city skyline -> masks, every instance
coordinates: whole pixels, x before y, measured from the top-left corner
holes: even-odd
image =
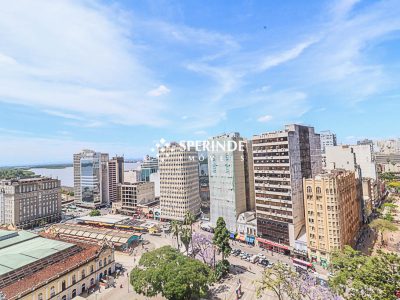
[[[10,2],[5,4],[0,15],[0,32],[6,32],[0,40],[0,138],[4,141],[0,151],[0,166],[72,161],[72,154],[87,148],[128,157],[143,157],[161,137],[169,141],[193,139],[203,140],[225,132],[238,132],[245,137],[279,129],[286,124],[295,123],[313,126],[317,132],[330,130],[336,133],[340,143],[355,143],[357,139],[370,138],[375,139],[397,137],[400,127],[395,114],[400,108],[399,94],[398,55],[400,22],[398,18],[400,7],[395,1],[310,1],[306,8],[293,1],[278,5],[259,1],[250,1],[227,6],[222,3],[212,3],[206,7],[196,3],[158,2],[144,1],[133,4],[128,1],[111,2],[95,0],[51,3],[39,1],[22,5]]]

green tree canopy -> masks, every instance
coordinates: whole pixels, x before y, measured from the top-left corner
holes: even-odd
[[[35,173],[31,171],[25,169],[17,168],[0,168],[0,179],[6,179],[23,178],[27,178],[34,177],[35,175]]]
[[[393,300],[397,299],[395,295],[400,286],[400,255],[393,253],[387,253],[380,251],[374,256],[365,256],[360,252],[354,250],[347,245],[344,251],[334,253],[331,264],[334,274],[329,283],[332,288],[347,299],[352,300]]]
[[[91,216],[100,216],[101,214],[101,212],[99,210],[95,209],[93,210],[88,214]]]
[[[219,253],[223,254],[222,255],[222,260],[229,256],[232,250],[232,249],[229,242],[229,232],[227,228],[226,229],[226,224],[223,218],[219,217],[217,220],[216,228],[215,229],[213,239],[213,243],[217,248]]]
[[[380,232],[381,234],[381,240],[382,246],[384,243],[384,232],[389,231],[389,232],[393,232],[398,230],[397,226],[390,221],[390,219],[380,219],[382,218],[373,220],[369,226],[373,229],[374,229]]]
[[[144,254],[139,261],[139,265],[132,270],[130,276],[130,281],[135,291],[148,297],[152,297],[160,294],[168,299],[179,300],[199,299],[207,294],[209,284],[213,283],[213,274],[210,268],[205,264],[197,260],[185,256],[175,249],[169,246],[165,246]]]

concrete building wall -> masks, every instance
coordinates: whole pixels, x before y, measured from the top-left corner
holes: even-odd
[[[357,181],[353,172],[342,170],[334,170],[332,173],[319,175],[314,178],[303,180],[304,188],[305,192],[304,199],[306,214],[306,229],[308,242],[307,245],[309,253],[309,257],[325,266],[329,263],[331,253],[337,249],[342,249],[346,245],[354,246],[356,237],[360,228],[361,223],[360,212],[361,208],[357,193]]]
[[[173,143],[161,149],[159,155],[160,187],[160,200],[161,218],[171,220],[183,220],[187,211],[195,215],[200,215],[200,202],[198,164],[198,153],[193,149],[187,149],[176,143]]]
[[[55,222],[61,220],[61,184],[58,179],[44,178],[37,178],[14,180],[6,180],[0,182],[0,207],[1,211],[0,218],[1,224],[11,224],[19,228],[27,228],[45,224],[49,222]]]
[[[228,230],[235,232],[237,228],[236,223],[238,215],[246,210],[246,178],[245,169],[244,152],[237,149],[234,151],[229,151],[221,147],[217,149],[211,149],[208,153],[210,200],[210,221],[215,227],[218,217],[223,217],[227,225]],[[209,140],[210,141],[225,143],[225,145],[230,141],[234,142],[238,145],[243,140],[238,133],[233,133],[215,137]]]

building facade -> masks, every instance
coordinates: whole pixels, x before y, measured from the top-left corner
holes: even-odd
[[[28,228],[46,224],[50,222],[56,222],[61,220],[61,185],[60,180],[43,177],[39,178],[8,180],[0,181],[0,224],[10,224],[18,228]]]
[[[319,263],[325,267],[329,265],[330,255],[334,250],[341,250],[346,245],[354,246],[361,223],[360,212],[361,208],[357,193],[357,181],[354,172],[342,170],[333,170],[331,173],[323,174],[307,179],[303,181],[305,193],[304,198],[306,213],[306,221],[307,243],[308,253],[311,260]]]
[[[304,214],[303,189],[303,178],[311,178],[321,172],[321,164],[320,141],[319,135],[314,132],[314,128],[300,125],[286,125],[285,130],[261,134],[253,137],[253,148],[255,191],[258,241],[259,245],[273,250],[287,253],[295,247],[295,241],[305,223]]]
[[[141,165],[141,181],[150,181],[150,175],[157,172],[158,170],[158,159],[153,157],[148,156],[147,155]]]
[[[321,150],[321,153],[324,154],[327,146],[335,146],[337,145],[337,141],[336,134],[330,131],[331,130],[325,130],[327,131],[322,131],[318,134],[320,134]]]
[[[198,170],[198,153],[193,149],[188,149],[176,143],[173,143],[160,149],[159,156],[160,188],[160,200],[161,218],[171,220],[183,220],[186,212],[190,212],[195,215],[199,215],[200,211],[199,179]]]
[[[91,208],[93,208],[109,204],[109,177],[108,164],[109,158],[108,154],[97,152],[90,150],[84,150],[80,153],[74,154],[74,160],[73,164],[74,168],[74,187],[75,203],[80,206]]]
[[[155,200],[155,187],[153,182],[137,182],[135,183],[128,183],[120,184],[118,188],[119,188],[119,192],[121,201],[120,213],[125,214],[132,215],[136,213],[138,204],[144,204],[156,201]]]
[[[118,196],[118,185],[124,183],[124,157],[120,157],[116,156],[109,160],[108,166],[109,174],[109,201],[112,202],[118,201],[119,197]]]
[[[225,134],[211,138],[208,143],[215,145],[212,149],[208,151],[208,168],[210,196],[210,220],[213,226],[216,226],[217,218],[223,217],[230,232],[237,232],[237,219],[240,213],[254,209],[254,185],[252,168],[251,153],[251,148],[249,149],[247,141],[242,138],[238,133],[232,133],[230,134]],[[229,143],[236,145],[235,150],[231,150]]]
[[[26,300],[40,300],[53,299],[68,300],[86,292],[97,285],[102,278],[106,278],[115,271],[114,250],[109,244],[93,245],[62,240],[45,238],[28,232],[20,231],[16,232],[8,231],[1,231],[0,234],[3,247],[0,251],[1,261],[9,266],[8,270],[2,269],[0,273],[0,291],[7,300],[21,299]],[[13,254],[13,261],[7,260],[10,250]],[[37,251],[39,247],[41,251]],[[29,255],[27,260],[27,252]]]

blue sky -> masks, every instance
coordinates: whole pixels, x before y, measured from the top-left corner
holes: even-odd
[[[289,122],[313,125],[317,131],[329,129],[335,131],[341,143],[350,143],[365,137],[376,139],[399,136],[400,126],[400,4],[399,0],[365,1],[349,0],[327,1],[215,1],[79,1],[26,1],[3,2],[0,15],[0,165],[71,161],[73,153],[85,147],[133,158],[148,154],[158,139],[174,140],[201,139],[224,132],[237,131],[247,137],[267,131],[279,129]]]

